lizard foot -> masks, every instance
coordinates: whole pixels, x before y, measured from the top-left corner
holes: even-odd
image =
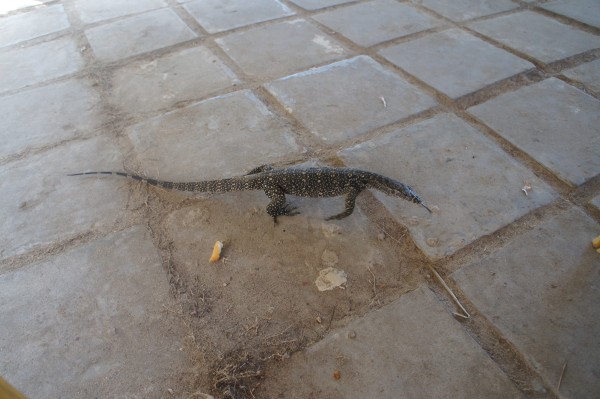
[[[282,210],[282,215],[291,216],[297,215],[301,212],[295,210],[298,208],[293,206],[286,204]]]
[[[335,220],[340,220],[348,216],[349,216],[349,212],[348,214],[344,212],[342,213],[328,217],[324,220],[328,221]]]
[[[280,216],[292,216],[297,215],[301,212],[296,211],[297,208],[292,206],[288,204],[285,204],[284,206],[274,211],[272,209],[268,209],[267,212],[269,215],[273,217],[274,225],[278,224],[277,223],[277,217]]]

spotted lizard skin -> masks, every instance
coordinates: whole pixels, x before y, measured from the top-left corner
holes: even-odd
[[[264,165],[254,169],[244,176],[214,180],[191,182],[174,182],[162,181],[122,172],[88,172],[71,174],[68,176],[89,175],[116,175],[138,180],[153,186],[180,191],[218,193],[240,191],[263,190],[271,201],[266,208],[268,214],[276,220],[277,216],[299,214],[286,201],[286,194],[295,196],[319,198],[326,197],[345,196],[345,208],[341,213],[328,217],[327,220],[340,219],[347,217],[353,213],[356,198],[361,191],[368,188],[376,189],[388,195],[398,197],[422,206],[431,211],[411,187],[390,178],[374,173],[362,170],[349,168],[316,167],[304,169],[296,168],[275,169],[268,165]]]

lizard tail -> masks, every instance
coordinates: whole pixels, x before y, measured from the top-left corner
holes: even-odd
[[[132,179],[138,181],[157,187],[173,190],[191,192],[200,192],[221,193],[234,191],[255,190],[262,188],[260,180],[255,178],[251,175],[246,177],[238,178],[233,178],[193,182],[173,182],[157,180],[123,172],[101,171],[95,171],[93,172],[86,172],[69,174],[66,176],[99,175],[114,175]]]
[[[148,178],[143,177],[138,175],[122,172],[104,171],[95,171],[93,172],[85,172],[79,173],[67,174],[67,176],[97,175],[113,175],[120,176],[142,182],[150,185],[167,189],[173,189],[181,191],[195,191],[191,190],[193,183],[180,183],[164,181]]]

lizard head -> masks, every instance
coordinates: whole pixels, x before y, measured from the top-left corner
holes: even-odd
[[[428,206],[422,200],[411,187],[393,179],[380,175],[374,174],[367,184],[367,188],[373,188],[386,194],[404,199],[411,202],[421,205],[431,213],[432,212]]]

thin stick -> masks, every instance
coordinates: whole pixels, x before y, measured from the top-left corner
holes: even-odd
[[[435,270],[431,265],[427,264],[427,265],[432,272],[436,277],[440,283],[445,289],[460,308],[464,313],[465,314],[456,313],[458,312],[453,312],[454,315],[467,319],[471,317],[470,315],[452,291],[439,274]]]
[[[288,331],[294,326],[290,325],[282,331],[278,333],[271,335],[267,337],[263,338],[263,341],[265,341],[276,337],[284,334]]]
[[[428,267],[436,277],[441,284],[464,313],[465,314],[461,314],[453,312],[454,315],[467,319],[471,318],[470,314],[467,311],[449,287],[442,278],[437,272],[431,265],[427,264]],[[400,244],[400,241],[391,235],[386,232],[382,226],[378,226],[381,230],[385,234],[391,238],[399,244]]]
[[[325,332],[329,331],[330,328],[332,323],[333,318],[335,314],[335,310],[336,308],[334,304],[332,311],[327,328],[326,328]]]
[[[402,245],[402,244],[398,239],[391,235],[381,226],[377,225],[384,234],[389,237],[397,243],[397,244]],[[401,238],[404,237],[404,233],[401,237]]]
[[[373,301],[377,300],[378,305],[381,306],[381,302],[379,297],[378,296],[376,286],[376,281],[375,276],[371,269],[367,265],[367,270],[371,273],[373,280],[372,279],[373,291],[373,295],[374,297],[371,303],[373,303]]]
[[[178,312],[171,309],[165,305],[163,303],[163,308],[169,312],[174,314],[180,317],[183,317],[183,312]]]
[[[567,364],[568,360],[566,360],[562,367],[561,373],[559,379],[557,386],[557,393],[560,389],[561,385],[565,371]]]
[[[286,340],[272,343],[268,343],[265,345],[272,346],[277,346],[291,343],[296,342],[299,340],[295,338],[295,339]]]
[[[236,382],[240,379],[242,379],[252,377],[256,377],[262,375],[262,372],[259,370],[255,372],[247,372],[241,373],[236,376],[237,375],[227,376],[223,377],[217,380],[216,383],[217,384],[225,382]]]

